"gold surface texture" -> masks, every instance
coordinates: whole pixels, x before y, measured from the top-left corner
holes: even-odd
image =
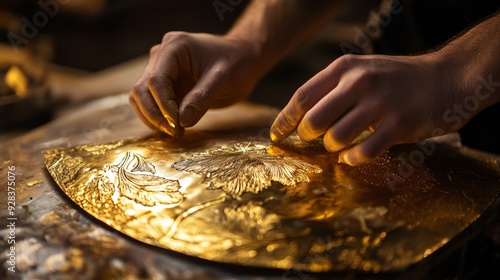
[[[48,171],[65,194],[85,211],[116,230],[145,243],[205,259],[238,265],[301,270],[315,272],[350,270],[372,272],[401,270],[427,257],[475,221],[497,196],[500,186],[497,163],[462,155],[459,149],[437,144],[438,148],[420,164],[411,164],[412,156],[419,147],[415,145],[400,146],[370,163],[357,167],[338,164],[338,154],[326,152],[320,142],[304,143],[294,136],[279,144],[273,144],[268,140],[257,136],[254,130],[235,132],[189,132],[181,139],[163,138],[159,136],[94,145],[89,145],[45,151],[44,158]],[[79,251],[68,252],[74,260],[73,265],[78,265]],[[47,259],[47,266],[56,266],[57,260]]]

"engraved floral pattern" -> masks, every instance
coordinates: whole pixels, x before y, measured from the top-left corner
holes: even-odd
[[[179,191],[180,185],[177,180],[172,180],[159,176],[155,175],[156,171],[154,165],[138,154],[127,152],[118,165],[105,166],[104,171],[95,176],[89,183],[94,186],[98,190],[98,199],[103,201],[117,191],[123,196],[145,206],[153,206],[158,204],[172,206],[179,204],[184,198],[183,194]]]
[[[308,173],[321,173],[322,169],[320,167],[298,160],[286,157],[274,156],[267,153],[268,146],[255,144],[248,142],[243,142],[231,146],[223,147],[193,155],[187,159],[176,162],[171,166],[177,170],[206,175],[203,182],[209,185],[208,189],[221,189],[234,197],[239,197],[243,192],[257,193],[270,186],[275,181],[287,186],[292,186],[298,183],[309,181]]]

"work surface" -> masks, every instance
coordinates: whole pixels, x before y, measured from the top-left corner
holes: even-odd
[[[97,101],[44,127],[5,143],[0,150],[1,172],[7,174],[9,166],[15,166],[16,198],[16,274],[7,274],[13,278],[24,276],[31,278],[53,275],[80,277],[86,276],[103,279],[122,278],[126,275],[136,278],[153,279],[255,279],[262,277],[268,279],[313,279],[330,278],[332,275],[304,273],[293,269],[271,270],[210,262],[141,243],[115,230],[86,213],[66,197],[46,171],[41,151],[89,144],[108,143],[117,140],[150,137],[152,133],[140,123],[128,106],[127,96],[121,95]],[[371,215],[357,214],[372,217],[358,222],[353,231],[359,234],[351,239],[352,244],[380,242],[389,233],[397,236],[388,242],[398,242],[398,235],[409,234],[416,244],[397,244],[389,249],[399,248],[407,251],[392,252],[398,256],[392,262],[395,273],[379,275],[382,277],[392,277],[409,273],[415,276],[423,275],[428,268],[461,243],[463,239],[474,234],[488,221],[498,203],[497,195],[499,184],[496,160],[489,155],[439,144],[436,151],[429,156],[424,165],[409,163],[410,170],[397,165],[385,164],[395,175],[392,182],[385,182],[385,197],[375,196],[365,188],[370,185],[379,186],[381,180],[389,179],[376,163],[362,169],[332,164],[330,172],[336,176],[335,181],[344,184],[331,192],[345,200],[353,199],[357,203],[364,200],[364,206],[373,205]],[[233,109],[211,113],[195,130],[209,130],[216,128],[268,127],[275,113],[269,107],[241,105]],[[306,253],[297,263],[320,256],[328,258],[339,237],[333,233],[322,236],[322,246],[332,246],[314,253],[308,258]],[[263,141],[267,135],[267,129],[245,129],[246,137]],[[321,209],[317,217],[309,218],[310,222],[326,220],[337,213],[327,213],[322,205],[315,205]],[[398,211],[409,215],[403,220],[393,219],[394,224],[384,224],[384,215],[392,215]],[[334,276],[352,277],[353,271],[362,271],[363,267],[350,265]],[[310,205],[289,206],[291,210],[281,209],[283,213],[307,216],[296,208],[313,209]],[[412,151],[418,151],[418,145],[395,148],[393,152],[410,155]],[[299,188],[296,193],[288,193],[291,202],[308,202],[296,198],[301,196]],[[450,165],[454,170],[427,177],[429,170],[445,170]],[[1,197],[6,195],[7,177],[1,176]],[[381,240],[361,239],[375,232],[382,236]],[[4,222],[10,216],[3,205],[0,217]],[[310,193],[327,190],[333,186],[325,185],[320,188],[311,188]],[[348,208],[337,204],[329,210],[340,212]],[[3,274],[7,267],[4,253],[1,258]],[[315,193],[328,201],[328,193]],[[266,265],[248,261],[250,265],[261,267]],[[441,182],[450,182],[442,187],[434,188]],[[358,184],[364,185],[364,190],[355,190]],[[311,163],[322,160],[309,156]],[[2,229],[2,237],[7,236],[8,230]],[[274,187],[273,194],[278,196],[280,191]],[[317,240],[314,235],[302,240]],[[295,236],[295,243],[300,244],[301,239]],[[423,201],[416,201],[419,192]],[[222,258],[223,262],[238,263]],[[426,247],[425,241],[435,245]],[[478,218],[475,224],[464,229]],[[386,157],[378,160],[392,161]],[[413,266],[406,266],[422,259]],[[409,209],[409,205],[421,207]],[[345,203],[354,209],[354,204]],[[7,245],[3,238],[2,247]],[[435,252],[442,244],[447,244]]]

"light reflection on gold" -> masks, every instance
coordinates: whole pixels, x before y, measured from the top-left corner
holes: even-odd
[[[411,174],[389,186],[388,180],[402,175],[396,171],[404,165],[397,158],[411,153],[415,147],[411,145],[398,147],[380,158],[363,166],[353,167],[337,164],[337,154],[327,153],[318,142],[306,144],[295,138],[278,145],[256,138],[249,132],[233,133],[189,133],[179,140],[157,137],[47,151],[44,156],[48,170],[62,190],[76,203],[93,216],[119,231],[145,243],[210,260],[249,266],[304,270],[317,272],[348,269],[367,272],[394,271],[407,267],[431,255],[475,220],[496,196],[500,188],[498,167],[490,162],[484,162],[462,155],[454,149],[440,148],[420,166],[414,166]],[[55,256],[48,266],[58,263],[60,256]],[[103,244],[111,246],[114,242],[103,240]],[[71,257],[78,258],[78,253],[72,253]]]
[[[31,187],[37,185],[41,183],[41,180],[33,180],[31,181],[30,181],[26,183],[27,185],[27,186]]]

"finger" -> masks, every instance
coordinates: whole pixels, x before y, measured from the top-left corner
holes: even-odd
[[[151,48],[149,55],[148,63],[145,68],[138,80],[135,84],[130,95],[129,100],[130,104],[139,117],[146,125],[154,130],[160,130],[164,131],[161,126],[165,126],[163,121],[161,119],[161,114],[157,106],[153,105],[151,101],[152,98],[147,85],[149,75],[156,59],[159,47],[158,45]]]
[[[187,58],[185,52],[180,45],[173,42],[163,42],[160,47],[154,65],[152,66],[151,73],[148,79],[148,88],[158,107],[162,116],[167,122],[169,127],[168,131],[173,131],[176,136],[180,134],[181,127],[179,121],[179,112],[174,89],[174,82],[178,77],[179,67],[189,66],[188,63],[189,58]]]
[[[157,131],[160,129],[156,127],[152,124],[152,123],[148,121],[146,117],[143,115],[136,102],[132,95],[131,95],[129,99],[129,102],[131,106],[136,113],[136,114],[142,122],[148,126],[151,130]]]
[[[154,65],[158,54],[159,45],[152,47],[150,51],[148,62],[143,72],[134,86],[130,95],[130,104],[137,113],[140,119],[149,127],[154,128],[152,129],[162,131],[170,135],[175,136],[175,131],[172,130],[168,124],[163,118],[160,110],[156,105],[154,100],[151,96],[148,86],[148,82],[149,76]]]
[[[279,141],[287,137],[293,132],[303,117],[313,106],[333,89],[336,87],[339,81],[340,75],[339,67],[334,66],[337,64],[333,63],[331,64],[308,81],[296,91],[289,102],[276,118],[270,130],[271,138],[274,141]]]
[[[347,164],[353,166],[359,165],[368,161],[378,156],[389,149],[392,146],[398,143],[403,137],[394,131],[394,126],[389,124],[386,122],[380,125],[375,132],[363,141],[354,147],[344,151],[340,153],[339,158],[339,162]]]
[[[323,98],[306,113],[297,127],[297,132],[300,138],[305,141],[310,141],[324,134],[332,124],[349,110],[352,108],[355,102],[356,95],[352,93],[352,86],[345,86],[345,82],[340,82],[339,85]]]
[[[180,122],[182,127],[191,127],[197,123],[213,104],[216,96],[221,93],[220,91],[228,78],[226,72],[221,70],[212,70],[205,73],[191,90],[187,93],[180,106]]]
[[[178,131],[170,126],[167,121],[162,115],[154,99],[149,93],[147,89],[143,89],[138,91],[134,87],[134,92],[132,96],[134,101],[133,103],[136,105],[135,110],[139,110],[139,115],[141,119],[146,125],[154,127],[167,134],[175,137],[179,135]]]
[[[323,142],[326,149],[331,152],[337,152],[344,148],[351,143],[366,129],[379,118],[380,113],[365,104],[361,104],[355,107],[344,116],[336,122],[328,129],[323,138]]]

